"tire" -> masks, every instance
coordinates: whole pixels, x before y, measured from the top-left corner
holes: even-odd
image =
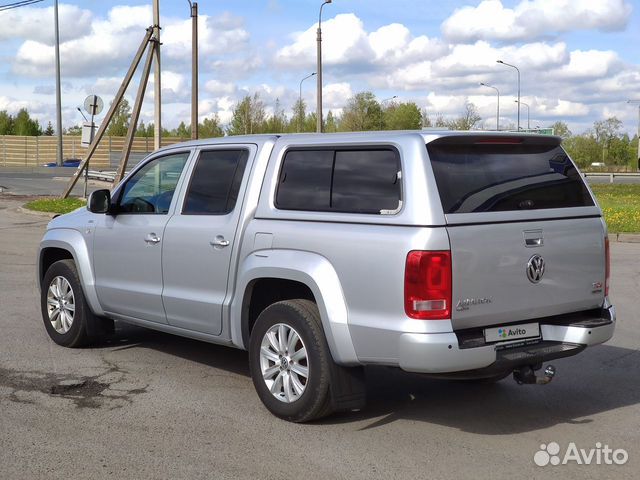
[[[43,279],[41,293],[41,312],[46,331],[52,340],[59,345],[72,348],[84,346],[113,330],[113,321],[106,319],[101,319],[92,313],[85,299],[75,264],[73,260],[65,259],[52,264],[47,271]]]
[[[307,422],[330,414],[333,410],[330,393],[330,384],[332,360],[322,326],[319,312],[316,304],[308,300],[298,299],[277,302],[266,308],[259,316],[251,333],[249,349],[249,356],[251,375],[254,385],[259,397],[267,409],[276,416],[291,422]],[[287,345],[280,345],[279,338],[292,341]],[[307,356],[302,356],[303,347]]]

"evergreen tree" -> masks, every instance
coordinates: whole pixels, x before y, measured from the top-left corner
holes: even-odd
[[[0,135],[10,135],[14,134],[14,119],[5,109],[0,112]]]
[[[38,136],[42,134],[42,130],[37,120],[32,120],[26,108],[21,108],[15,118],[14,123],[14,134],[21,136]]]
[[[125,136],[128,129],[131,116],[131,108],[127,100],[124,97],[119,104],[110,122],[106,133],[109,136]]]
[[[53,136],[55,132],[53,127],[51,121],[49,121],[46,128],[43,133],[46,136]]]

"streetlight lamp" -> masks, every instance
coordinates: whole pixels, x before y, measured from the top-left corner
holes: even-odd
[[[527,107],[527,129],[530,130],[530,107],[527,103],[517,100],[516,99],[516,103],[521,104]]]
[[[499,63],[516,69],[517,73],[517,99],[518,103],[517,118],[517,129],[519,132],[520,128],[520,74],[520,70],[514,65],[506,63],[501,60],[497,60],[497,63]]]
[[[321,28],[322,12],[324,5],[332,3],[332,0],[325,0],[322,4],[319,11],[319,17],[317,33],[317,132],[322,133],[323,114],[322,113],[322,50],[321,46],[322,38]]]
[[[198,6],[197,2],[192,2],[191,0],[187,0],[190,6],[190,15],[192,19],[192,68],[191,117],[191,139],[198,139]]]
[[[497,87],[481,82],[480,85],[483,86],[494,89],[497,93],[497,104],[496,123],[496,130],[499,131],[500,100],[500,93]]]
[[[384,129],[383,128],[383,107],[384,103],[395,99],[397,98],[397,95],[395,95],[391,97],[385,99],[380,102],[381,107],[380,112],[380,117],[379,121],[380,125],[380,130]]]
[[[638,105],[638,143],[637,168],[640,169],[640,100],[629,100],[628,99],[627,104]]]
[[[302,114],[302,83],[307,79],[311,77],[316,75],[316,71],[304,77],[300,82],[299,87],[299,101],[298,108],[299,106],[298,117],[298,132],[299,134],[301,130]]]

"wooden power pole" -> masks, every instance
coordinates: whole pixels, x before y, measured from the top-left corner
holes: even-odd
[[[161,122],[161,65],[160,42],[160,25],[159,0],[153,0],[153,32],[156,43],[156,48],[154,48],[154,127],[154,149],[158,150],[161,146],[162,127]]]
[[[108,125],[117,111],[118,106],[122,100],[127,89],[145,52],[148,48],[147,55],[133,108],[118,170],[114,182],[115,186],[123,177],[131,150],[148,81],[153,61],[155,60],[155,113],[156,117],[155,132],[155,148],[159,148],[161,139],[160,108],[161,102],[160,91],[160,76],[159,69],[160,53],[159,26],[157,22],[159,17],[157,9],[158,0],[154,0],[154,25],[148,28],[120,87],[101,125],[93,139],[83,160],[72,176],[61,198],[68,197],[83,172],[87,168],[89,160],[95,152],[99,143],[105,134]]]

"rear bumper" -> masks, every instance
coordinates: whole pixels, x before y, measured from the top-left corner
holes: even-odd
[[[450,373],[466,373],[470,376],[480,376],[509,370],[524,365],[534,365],[547,360],[574,355],[580,352],[586,347],[603,343],[610,339],[614,334],[616,316],[614,306],[609,306],[602,310],[601,318],[564,325],[540,323],[541,339],[538,343],[502,349],[494,344],[461,349],[456,333],[439,333],[429,334],[409,333],[401,334],[399,342],[399,366],[404,370],[412,372],[437,374]]]

